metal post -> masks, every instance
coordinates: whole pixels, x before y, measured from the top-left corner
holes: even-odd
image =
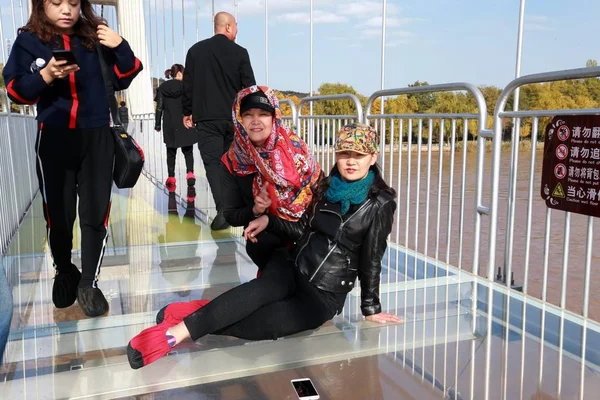
[[[185,7],[184,0],[182,0],[182,47],[183,56],[184,58],[186,53],[185,34]]]
[[[212,21],[214,24],[215,10],[215,2],[216,1],[212,0],[211,5],[212,3],[211,8],[212,12],[211,13],[212,17]]]
[[[521,74],[522,45],[523,41],[523,31],[525,8],[525,0],[520,0],[520,9],[518,29],[517,53],[516,57],[515,78],[519,78]],[[519,106],[519,98],[520,88],[515,89],[515,99],[513,109],[515,111],[517,111]]]
[[[310,87],[309,96],[313,96],[313,0],[310,0],[310,54],[309,58],[310,68]],[[313,133],[312,127],[314,122],[310,118],[309,123],[309,127],[308,138],[309,142],[308,145],[310,149],[314,143],[312,139]],[[313,113],[313,105],[311,101],[309,105],[310,109],[310,115],[314,114]]]
[[[313,0],[310,0],[310,54],[309,58],[310,68],[310,87],[309,96],[313,96]],[[312,101],[311,103],[311,116],[312,114]]]
[[[234,16],[237,22],[238,16],[238,0],[234,0]]]
[[[167,68],[167,49],[166,30],[166,12],[163,12],[163,41],[164,49],[163,47],[164,55],[164,68],[162,72],[164,73],[164,72]]]
[[[381,54],[381,90],[383,90],[385,85],[385,53],[386,31],[386,22],[387,4],[387,0],[383,0],[382,19],[382,31]],[[382,96],[381,101],[381,114],[385,113],[384,112],[384,99]]]
[[[175,62],[175,29],[174,24],[175,26],[174,13],[174,0],[171,0],[171,21],[172,47],[172,64],[176,63]]]
[[[196,26],[196,42],[200,41],[199,40],[199,31],[198,16],[198,12],[199,6],[198,1],[200,0],[196,0],[195,20]]]
[[[385,82],[385,52],[386,30],[386,20],[387,4],[387,0],[382,0],[382,22],[381,45],[381,90],[385,89],[384,88]],[[380,131],[380,142],[383,147],[379,155],[379,161],[384,168],[385,154],[385,148],[386,128],[385,119],[382,118],[379,125]],[[380,101],[380,114],[383,115],[385,106],[385,98],[381,96]],[[390,148],[390,156],[392,155],[391,151],[394,150]],[[393,135],[393,132],[390,133]]]
[[[268,0],[265,0],[265,67],[266,85],[269,86],[269,57],[268,36]]]
[[[516,192],[516,181],[518,166],[518,153],[520,138],[520,130],[521,118],[513,118],[513,127],[512,146],[510,174],[510,186],[508,202],[508,222],[505,247],[503,269],[503,275],[505,283],[508,288],[512,288],[513,264],[512,266],[513,246],[513,240],[515,212]],[[525,5],[525,0],[521,0],[520,5],[515,72],[515,79],[520,77],[521,70],[523,32]],[[502,380],[501,393],[505,397],[508,390],[508,347],[509,331],[507,328],[504,333],[505,339],[503,343]],[[510,295],[507,295],[504,303],[505,315],[506,320],[510,321]],[[519,108],[519,88],[515,89],[513,109],[516,112]],[[528,276],[523,276],[524,281],[528,281]],[[501,140],[501,137],[497,137],[493,140]],[[559,389],[561,380],[559,376]]]

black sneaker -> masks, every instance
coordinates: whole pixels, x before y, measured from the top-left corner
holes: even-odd
[[[91,317],[95,317],[103,315],[107,313],[109,309],[108,303],[100,289],[92,287],[79,287],[77,293],[77,298],[79,305],[86,316]]]
[[[54,279],[52,297],[53,302],[56,308],[66,308],[74,304],[74,303],[77,298],[77,289],[81,277],[81,273],[75,265],[71,264],[67,269],[57,272],[57,273]]]
[[[218,212],[211,224],[211,230],[217,231],[221,230],[228,229],[230,226],[225,219],[222,213]]]

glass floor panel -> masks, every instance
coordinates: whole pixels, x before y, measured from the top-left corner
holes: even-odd
[[[168,196],[147,179],[142,179],[133,191],[114,191],[109,243],[98,283],[110,302],[110,313],[100,318],[86,318],[77,305],[59,311],[52,306],[51,294],[54,271],[45,243],[45,227],[38,200],[24,222],[8,254],[3,259],[13,288],[14,304],[12,327],[4,363],[0,368],[0,399],[124,398],[155,399],[296,399],[289,380],[311,377],[322,399],[432,399],[446,397],[462,399],[497,398],[527,398],[557,393],[559,377],[562,398],[579,398],[582,371],[585,379],[583,398],[593,398],[600,388],[600,367],[592,356],[584,365],[574,349],[563,350],[547,339],[543,343],[533,326],[524,335],[518,330],[519,320],[503,319],[496,314],[489,336],[485,328],[486,308],[477,278],[418,255],[407,254],[400,248],[390,247],[384,256],[381,292],[383,309],[404,316],[404,324],[377,325],[363,320],[360,314],[360,294],[358,288],[349,294],[343,312],[318,329],[274,341],[252,342],[230,337],[208,335],[197,342],[181,345],[167,357],[139,370],[131,370],[126,358],[126,344],[137,332],[153,324],[157,310],[170,302],[213,297],[256,276],[256,268],[246,255],[239,229],[211,232],[206,223],[206,216]],[[73,258],[79,266],[79,236],[76,232]],[[490,378],[486,387],[485,364],[490,359]],[[506,321],[512,322],[506,335]]]

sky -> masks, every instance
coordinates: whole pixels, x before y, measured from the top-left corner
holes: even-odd
[[[478,85],[506,86],[515,76],[519,0],[387,0],[384,89],[400,88],[419,80],[432,84],[464,81]],[[382,39],[382,0],[313,0],[313,90],[325,82],[349,84],[366,96],[382,88],[381,69]],[[600,43],[597,30],[597,18],[600,14],[600,0],[528,0],[526,4],[521,75],[527,74],[583,67],[589,58],[600,59]],[[308,92],[310,88],[310,0],[268,0],[268,85],[276,89]],[[158,76],[174,62],[184,63],[186,50],[195,42],[212,36],[211,0],[127,0],[143,2],[144,21],[153,76]],[[265,0],[238,0],[239,44],[248,50],[258,84],[266,84]],[[14,38],[11,0],[0,0],[3,39]],[[215,11],[234,11],[234,0],[215,0]],[[116,25],[116,12],[110,7],[105,7],[105,15],[112,26]],[[12,0],[15,8],[15,22],[18,27],[21,21],[19,5],[26,0]]]

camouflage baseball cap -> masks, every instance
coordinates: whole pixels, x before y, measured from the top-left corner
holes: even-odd
[[[369,125],[357,123],[353,123],[346,125],[338,132],[335,145],[335,152],[352,151],[363,154],[374,154],[378,152],[377,135],[376,131],[371,127]]]

